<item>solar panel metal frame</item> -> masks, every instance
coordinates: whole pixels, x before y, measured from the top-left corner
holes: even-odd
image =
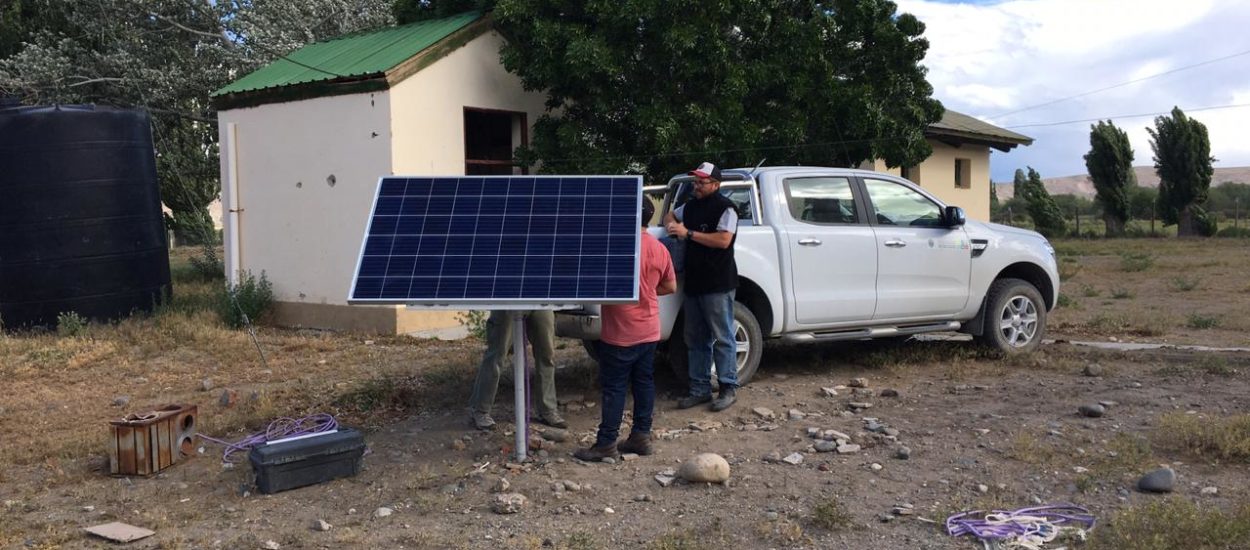
[[[354,305],[402,305],[417,309],[446,309],[459,310],[468,307],[505,310],[567,309],[592,304],[620,304],[637,302],[638,296],[642,220],[640,207],[643,194],[642,177],[617,175],[529,175],[525,176],[507,175],[448,175],[438,176],[416,175],[381,176],[378,180],[352,278],[347,303]],[[530,298],[440,298],[434,299],[354,298],[366,249],[375,218],[384,183],[388,180],[403,179],[428,179],[433,180],[446,179],[458,181],[466,179],[506,179],[591,179],[598,178],[621,179],[633,179],[635,184],[633,218],[633,257],[631,298],[603,298],[549,297],[540,299]]]

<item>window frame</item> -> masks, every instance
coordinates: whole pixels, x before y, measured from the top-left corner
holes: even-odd
[[[833,174],[829,175],[806,175],[786,177],[780,182],[786,202],[784,210],[791,221],[803,224],[825,227],[860,226],[869,225],[865,201],[863,199],[857,177],[848,174],[842,175]],[[791,208],[794,198],[791,192],[791,182],[796,180],[815,179],[829,179],[832,178],[841,178],[847,180],[848,187],[852,195],[852,202],[855,206],[856,222],[818,222],[796,218]]]
[[[525,147],[529,146],[528,135],[528,114],[522,111],[464,106],[462,110],[462,134],[463,140],[464,174],[468,176],[470,166],[508,166],[520,170],[520,175],[529,175],[528,168],[512,159],[508,160],[482,159],[470,159],[469,154],[469,129],[465,126],[464,121],[469,112],[511,116],[514,121],[519,119],[521,144],[511,147],[514,153],[518,147]]]
[[[971,173],[972,165],[972,159],[955,157],[954,183],[955,189],[972,189]]]
[[[858,186],[864,201],[868,205],[864,213],[872,212],[872,216],[868,216],[871,225],[885,227],[950,230],[950,227],[946,226],[945,214],[946,204],[922,189],[918,185],[905,181],[900,181],[891,178],[875,176],[867,177],[862,176],[858,178]],[[938,225],[901,225],[880,223],[876,217],[877,210],[871,195],[868,190],[868,180],[898,185],[918,194],[936,206],[938,211]]]

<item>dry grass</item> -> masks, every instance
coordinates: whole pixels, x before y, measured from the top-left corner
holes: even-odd
[[[1167,414],[1161,417],[1153,434],[1154,443],[1162,448],[1190,453],[1201,458],[1218,462],[1227,462],[1250,463],[1250,413],[1225,417],[1206,417],[1177,412]]]
[[[1086,547],[1090,550],[1173,550],[1183,548],[1187,550],[1219,550],[1250,547],[1250,504],[1243,504],[1230,512],[1198,506],[1182,498],[1169,498],[1121,510],[1092,533],[1092,538]]]
[[[834,496],[829,496],[820,502],[813,508],[811,520],[815,526],[830,531],[840,531],[854,528],[854,518],[842,503]]]

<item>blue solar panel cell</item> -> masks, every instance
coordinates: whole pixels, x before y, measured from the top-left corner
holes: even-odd
[[[380,182],[349,299],[353,303],[405,303],[415,305],[446,305],[467,304],[488,307],[540,307],[586,303],[619,303],[637,300],[638,205],[642,195],[640,177],[602,176],[589,177],[477,176],[424,178],[387,177]]]

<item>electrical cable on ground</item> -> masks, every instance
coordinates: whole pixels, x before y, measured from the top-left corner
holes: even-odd
[[[225,447],[222,457],[223,463],[241,463],[244,459],[235,457],[236,453],[245,452],[256,446],[270,441],[292,437],[332,431],[338,429],[338,422],[332,415],[325,413],[319,413],[296,419],[285,417],[276,419],[269,424],[266,430],[255,433],[237,441],[230,442],[214,438],[201,433],[197,434],[205,440]]]

